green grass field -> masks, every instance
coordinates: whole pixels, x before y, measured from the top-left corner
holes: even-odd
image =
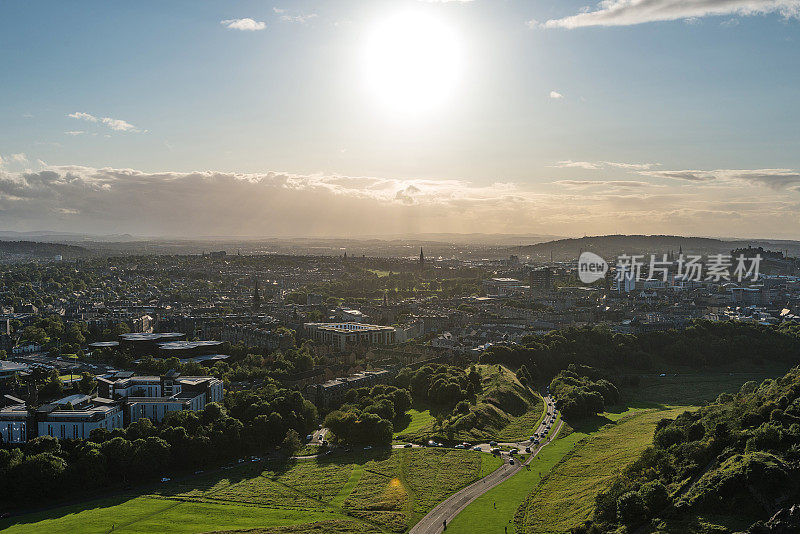
[[[395,449],[353,453],[347,456],[285,462],[268,463],[265,470],[260,464],[244,464],[226,471],[220,471],[156,486],[147,492],[97,500],[0,521],[0,530],[11,533],[83,533],[126,532],[201,532],[249,529],[273,532],[336,532],[335,528],[342,532],[405,531],[447,496],[500,466],[496,459],[475,452],[443,449]]]
[[[481,467],[478,479],[479,478],[482,478],[490,474],[501,466],[503,465],[503,459],[501,457],[488,454],[481,454]]]
[[[640,384],[636,387],[625,387],[620,390],[624,403],[632,404],[674,406],[698,406],[714,400],[721,393],[736,393],[744,383],[750,381],[761,382],[768,378],[773,378],[784,375],[788,369],[781,367],[745,372],[684,372],[676,374],[670,373],[663,377],[656,375],[642,375]]]
[[[542,449],[530,465],[530,469],[525,469],[480,497],[464,509],[448,526],[448,532],[468,534],[487,534],[501,532],[504,526],[509,527],[509,532],[514,532],[512,527],[515,514],[531,492],[538,486],[543,478],[579,443],[600,427],[639,413],[641,409],[630,408],[610,413],[606,413],[585,423],[576,431],[565,424],[554,438],[552,442]]]
[[[324,511],[273,509],[242,504],[194,502],[141,496],[134,498],[124,497],[105,499],[26,516],[0,524],[0,530],[11,534],[46,532],[56,534],[89,534],[113,532],[138,533],[189,533],[222,530],[264,528],[334,519],[348,519],[344,514]]]
[[[527,498],[519,511],[518,522],[526,533],[562,533],[590,518],[594,505],[594,496],[605,488],[612,475],[636,459],[641,452],[652,443],[652,436],[657,422],[664,417],[675,417],[688,408],[675,408],[670,410],[649,410],[624,418],[632,411],[619,412],[608,419],[619,420],[618,424],[607,426],[593,432],[596,423],[589,423],[590,428],[579,428],[561,440],[556,440],[554,446],[571,443],[575,444]]]
[[[574,445],[581,437],[571,437],[567,439],[556,440],[544,448],[531,463],[529,469],[524,469],[503,483],[497,486],[471,503],[448,525],[448,533],[457,534],[494,534],[503,531],[503,525],[511,528],[514,514],[530,491],[539,483],[541,479]]]
[[[376,527],[354,521],[329,520],[313,523],[266,529],[255,529],[219,532],[215,534],[258,534],[370,534],[383,532]]]
[[[429,409],[420,410],[412,408],[402,417],[396,422],[403,426],[395,429],[394,437],[413,434],[433,428],[435,417],[431,414]]]

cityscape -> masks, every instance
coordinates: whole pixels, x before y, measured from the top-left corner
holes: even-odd
[[[0,1],[0,313],[0,531],[12,534],[46,533],[389,534],[790,534],[800,532],[800,107],[800,0],[606,0],[596,4],[470,0],[329,0],[141,3]]]

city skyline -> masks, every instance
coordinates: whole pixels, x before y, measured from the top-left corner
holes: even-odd
[[[7,3],[0,7],[0,52],[9,82],[0,92],[0,222],[6,230],[44,230],[157,236],[356,236],[439,232],[577,235],[611,233],[646,233],[799,239],[800,199],[798,25],[798,0],[610,1],[587,9],[579,2],[409,2],[301,2],[171,3],[148,11],[90,1],[79,9],[58,3]]]

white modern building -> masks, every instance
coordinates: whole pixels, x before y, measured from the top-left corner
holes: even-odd
[[[92,430],[99,428],[103,428],[109,431],[123,427],[123,412],[120,404],[112,400],[97,397],[93,398],[87,395],[75,394],[38,408],[34,414],[38,436],[50,436],[60,439],[88,439]]]
[[[22,403],[4,407],[0,411],[0,440],[3,443],[18,444],[27,442],[28,436],[29,414],[26,406],[23,401],[19,401]]]
[[[145,417],[155,421],[161,421],[169,412],[184,410],[198,411],[204,409],[207,404],[213,402],[221,402],[223,398],[223,382],[215,377],[181,377],[179,373],[172,371],[162,376],[135,376],[129,371],[98,379],[99,392],[106,394],[110,393],[115,398],[124,400],[126,415],[126,422],[133,422]]]

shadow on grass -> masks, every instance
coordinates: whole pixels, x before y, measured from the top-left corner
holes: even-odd
[[[609,424],[613,424],[614,421],[604,416],[598,415],[592,416],[576,420],[571,420],[563,419],[574,431],[588,434],[596,431]]]
[[[606,407],[606,412],[613,414],[621,414],[631,409],[666,409],[670,406],[659,402],[638,400],[636,401],[629,402],[622,404]]]
[[[171,499],[176,503],[187,501],[201,502],[207,492],[222,481],[228,481],[229,487],[261,476],[273,479],[285,474],[298,464],[310,462],[320,466],[361,464],[388,459],[392,453],[391,449],[377,448],[366,451],[359,448],[351,451],[307,460],[283,459],[272,458],[263,462],[237,465],[229,469],[222,469],[204,474],[171,481],[165,484],[155,483],[138,487],[134,490],[124,490],[115,495],[100,498],[90,497],[83,501],[59,504],[55,502],[53,508],[23,513],[0,521],[0,532],[12,526],[30,525],[47,520],[57,520],[86,511],[104,510],[119,506],[140,497],[150,497],[161,500],[166,508]],[[126,518],[124,514],[115,516],[117,527],[125,522]],[[111,530],[112,521],[109,525]]]

